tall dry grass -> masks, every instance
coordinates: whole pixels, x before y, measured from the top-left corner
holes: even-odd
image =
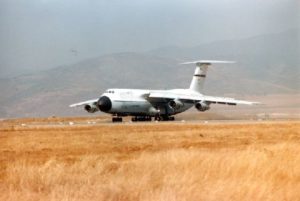
[[[108,126],[85,128],[78,127],[70,129],[46,129],[42,132],[38,129],[21,129],[17,131],[6,131],[6,134],[1,134],[1,149],[4,172],[0,181],[0,200],[147,200],[265,200],[300,200],[300,144],[299,123],[275,123],[264,124],[218,125],[178,125],[172,124],[164,125]]]

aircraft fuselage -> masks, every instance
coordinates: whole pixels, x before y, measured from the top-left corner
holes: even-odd
[[[120,116],[147,116],[166,115],[168,116],[177,114],[185,111],[190,108],[194,106],[193,102],[189,103],[185,102],[177,108],[170,107],[170,102],[166,99],[162,99],[154,101],[148,101],[152,98],[145,98],[145,94],[156,93],[169,93],[186,94],[188,90],[183,89],[165,90],[152,90],[130,89],[109,89],[104,93],[102,94],[99,100],[100,102],[102,98],[107,100],[106,104],[106,108],[100,106],[100,110],[107,113]]]

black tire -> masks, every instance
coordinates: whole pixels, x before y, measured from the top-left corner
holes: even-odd
[[[122,117],[113,117],[112,120],[113,123],[118,122],[122,122]]]
[[[155,119],[155,121],[161,121],[163,119],[159,116],[156,116]]]

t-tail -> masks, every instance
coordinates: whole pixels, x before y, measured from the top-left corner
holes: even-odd
[[[219,64],[236,63],[233,61],[223,61],[205,60],[198,60],[200,61],[196,61],[181,63],[184,64],[196,64],[196,67],[195,72],[192,79],[189,89],[195,91],[199,93],[202,93],[203,91],[204,82],[207,74],[208,66],[212,65],[213,64]]]

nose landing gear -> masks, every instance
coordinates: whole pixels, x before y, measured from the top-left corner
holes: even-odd
[[[123,118],[122,120],[122,117],[117,117],[119,116],[115,117],[112,117],[112,122],[122,122]]]

